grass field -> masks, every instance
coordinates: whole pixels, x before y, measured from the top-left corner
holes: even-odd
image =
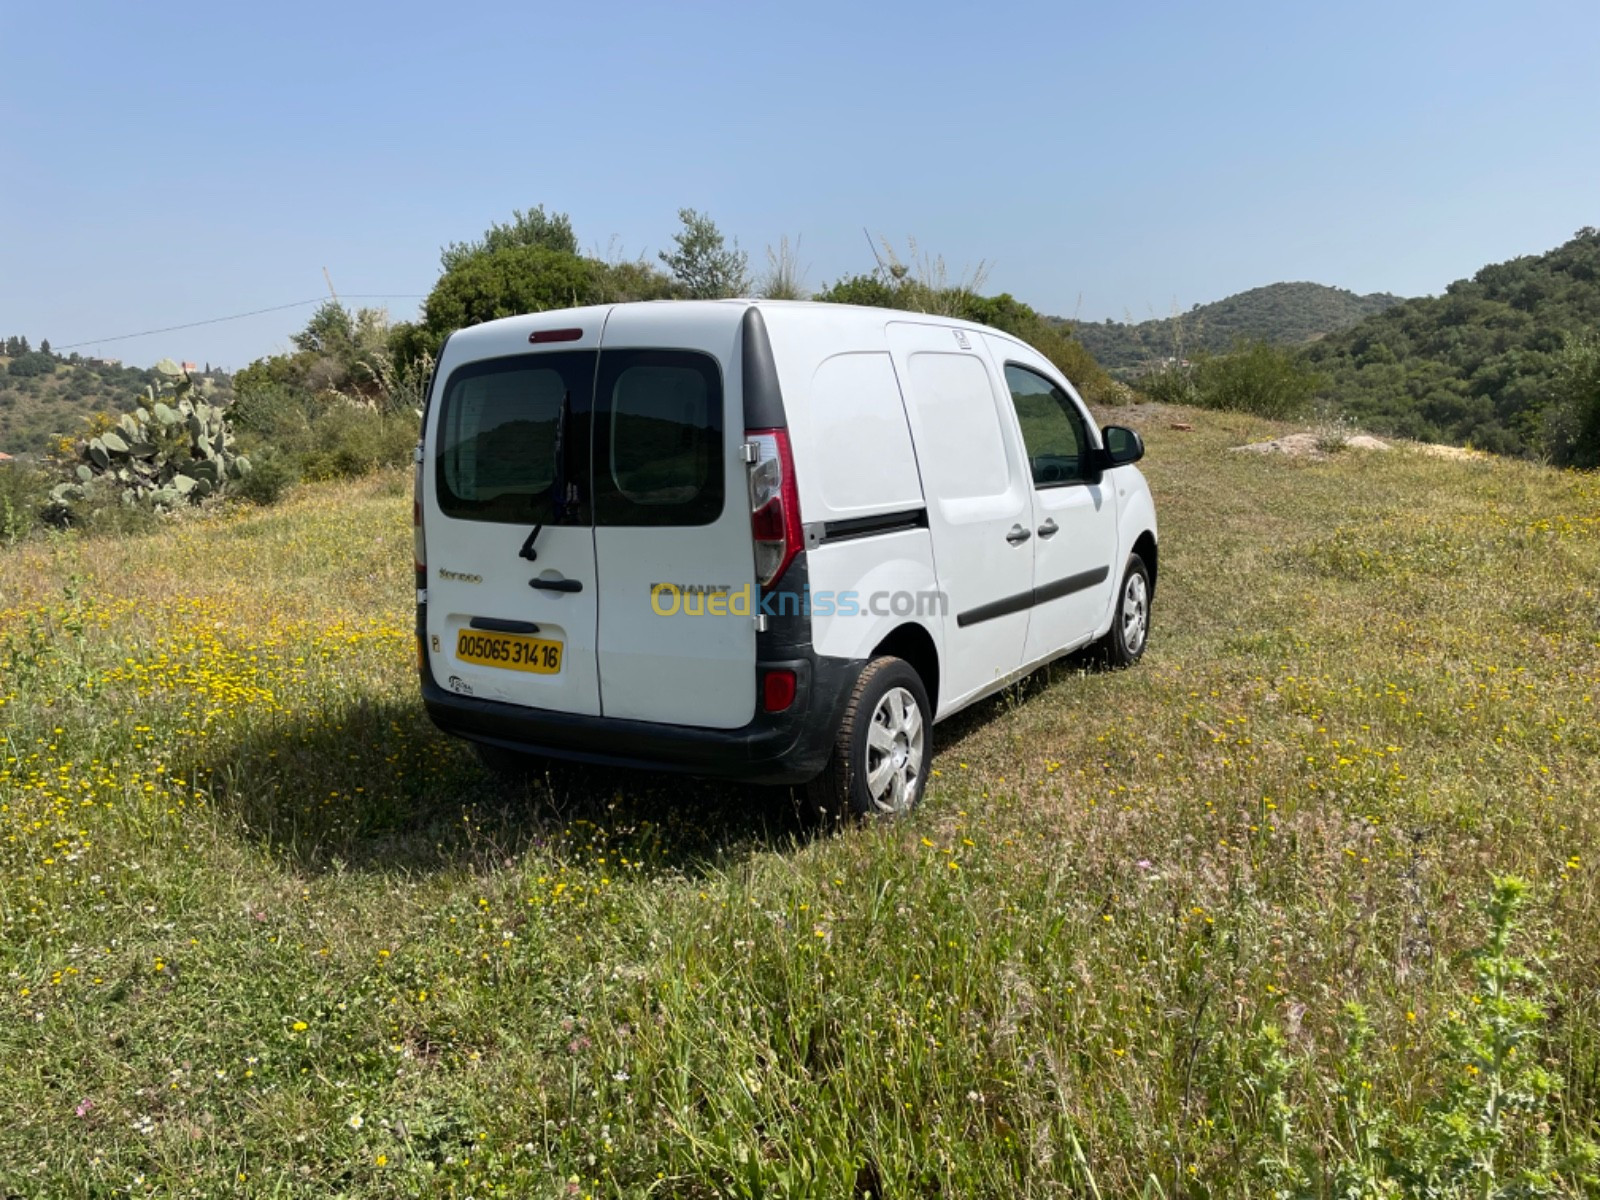
[[[1193,413],[1194,433],[1146,427],[1163,537],[1154,642],[1139,668],[1106,674],[1067,664],[943,726],[926,804],[902,823],[816,834],[797,823],[786,793],[560,766],[525,791],[498,785],[423,716],[414,677],[408,481],[397,476],[302,489],[281,508],[190,519],[143,538],[31,540],[0,556],[0,1196],[1286,1196],[1594,1194],[1600,1074],[1600,480],[1516,463],[1346,452],[1316,465],[1225,452],[1279,430],[1248,418]]]

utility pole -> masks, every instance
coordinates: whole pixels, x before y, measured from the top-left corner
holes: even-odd
[[[327,267],[323,266],[322,270],[332,300],[337,306],[340,302],[333,285],[330,274]]]

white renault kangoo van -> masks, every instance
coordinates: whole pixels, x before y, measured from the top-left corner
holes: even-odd
[[[893,814],[915,805],[927,782],[935,723],[1054,658],[1096,642],[1114,665],[1136,662],[1147,645],[1158,564],[1156,519],[1136,431],[1097,426],[1069,381],[1035,349],[990,327],[934,316],[837,304],[739,301],[621,303],[495,320],[453,333],[438,359],[415,463],[417,634],[423,701],[438,727],[472,741],[489,764],[512,769],[539,755],[780,783],[807,783],[816,806],[836,814]]]

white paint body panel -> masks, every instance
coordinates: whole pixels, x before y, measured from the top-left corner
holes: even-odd
[[[438,507],[437,452],[443,385],[457,368],[472,362],[538,353],[527,341],[533,330],[580,328],[582,339],[549,345],[550,352],[597,349],[607,308],[590,308],[513,318],[460,331],[450,338],[436,369],[442,393],[430,404],[424,442],[430,449],[423,471],[428,570],[427,648],[432,672],[442,687],[478,698],[591,716],[601,713],[597,654],[599,590],[596,577],[593,532],[589,527],[548,527],[538,538],[536,563],[517,554],[531,530],[521,525],[452,519]],[[461,662],[455,655],[457,633],[474,617],[534,622],[540,636],[564,643],[560,673],[541,675]],[[538,576],[574,578],[584,586],[579,593],[534,590],[528,581]]]
[[[821,499],[828,512],[846,518],[917,507],[924,503],[915,452],[892,361],[888,353],[855,352],[830,356],[820,364],[812,378],[812,437],[828,450],[812,457]]]
[[[696,350],[713,356],[721,366],[723,387],[724,507],[715,522],[700,526],[596,527],[594,536],[600,591],[599,681],[605,716],[711,728],[736,728],[750,722],[756,705],[755,628],[752,613],[661,616],[651,605],[651,586],[662,581],[726,587],[730,594],[755,585],[746,468],[737,452],[744,439],[739,363],[736,350],[743,307],[734,305],[657,304],[616,306],[607,322],[601,352],[628,348]]]
[[[809,572],[813,595],[855,593],[857,612],[813,611],[812,622],[813,644],[818,654],[842,658],[863,658],[896,628],[907,623],[919,624],[931,635],[941,661],[945,660],[943,624],[937,602],[939,583],[934,567],[932,540],[927,529],[915,529],[885,535],[826,544],[808,553]],[[866,611],[875,599],[899,593],[920,599],[922,609],[899,615]],[[876,600],[880,607],[887,606],[887,599]]]
[[[1031,542],[1008,543],[1007,532],[1032,520],[1028,478],[1006,412],[1010,403],[982,349],[981,337],[967,334],[959,341],[953,327],[894,321],[886,329],[910,419],[923,480],[937,576],[948,602],[941,622],[945,655],[941,668],[940,707],[955,706],[996,686],[1021,665],[1029,620],[1028,608],[965,624],[961,617],[990,603],[1028,592],[1032,587],[1033,555]]]

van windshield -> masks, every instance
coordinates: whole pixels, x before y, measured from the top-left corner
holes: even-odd
[[[454,518],[522,524],[588,523],[588,412],[595,365],[594,351],[532,355],[484,361],[460,368],[450,377],[439,421],[438,496],[441,511]]]

